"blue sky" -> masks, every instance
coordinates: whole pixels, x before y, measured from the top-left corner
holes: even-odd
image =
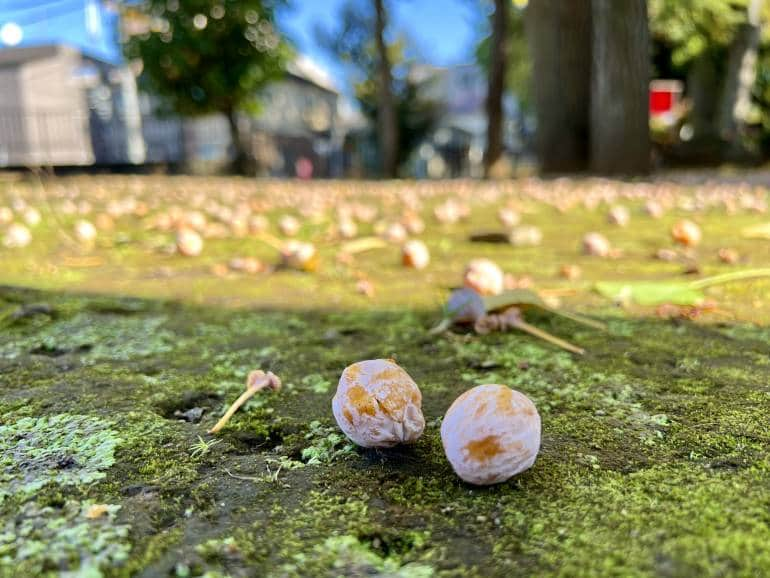
[[[19,24],[24,32],[22,45],[56,42],[64,42],[81,47],[93,55],[112,60],[120,57],[114,38],[114,13],[99,7],[99,0],[0,0],[0,27],[9,21]],[[392,28],[396,33],[405,32],[414,44],[418,55],[427,62],[438,65],[448,65],[469,62],[473,56],[473,49],[483,25],[478,0],[390,0]],[[346,91],[345,70],[317,44],[315,36],[316,26],[333,29],[340,6],[347,0],[289,0],[289,7],[281,10],[278,16],[279,27],[290,37],[298,49],[328,70],[342,89]],[[94,18],[94,10],[101,14],[101,22]]]
[[[17,23],[22,29],[23,33],[22,45],[30,45],[54,42],[62,42],[81,47],[93,55],[113,61],[120,57],[114,35],[114,12],[100,7],[98,0],[0,0],[0,28],[7,22]]]
[[[421,59],[436,65],[450,65],[470,62],[473,58],[473,51],[484,24],[478,0],[391,0],[388,5],[391,10],[392,29],[396,32],[405,32],[413,43]],[[345,81],[344,69],[317,44],[314,31],[319,25],[328,30],[334,29],[339,9],[347,0],[295,0],[290,2],[290,7],[281,11],[278,18],[281,29],[290,37],[301,52],[309,56],[329,71],[341,86]]]

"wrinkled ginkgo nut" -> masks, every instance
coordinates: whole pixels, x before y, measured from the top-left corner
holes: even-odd
[[[419,388],[410,376],[392,360],[377,359],[362,361],[348,366],[343,372],[335,395],[332,401],[332,410],[338,424],[347,437],[356,444],[363,447],[390,447],[403,443],[411,443],[417,440],[424,430],[425,422],[421,408],[422,397]]]

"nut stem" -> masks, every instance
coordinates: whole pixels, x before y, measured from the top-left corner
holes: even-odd
[[[585,354],[585,350],[533,326],[520,319],[510,322],[510,325],[516,328],[566,350],[581,355]]]
[[[281,389],[281,381],[276,375],[271,372],[266,373],[260,370],[256,370],[251,372],[247,378],[247,388],[229,408],[219,421],[207,432],[210,434],[217,433],[225,426],[238,409],[250,399],[253,395],[262,390],[268,388],[275,390]]]

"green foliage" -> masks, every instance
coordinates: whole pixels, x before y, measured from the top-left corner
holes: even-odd
[[[689,283],[679,282],[656,282],[598,282],[595,286],[596,291],[603,296],[616,302],[626,304],[634,304],[649,306],[667,303],[678,305],[697,305],[703,302],[705,295],[699,290],[692,287]]]
[[[127,539],[130,526],[117,524],[115,518],[120,506],[105,504],[103,513],[97,517],[88,514],[95,506],[91,501],[81,502],[69,500],[61,507],[40,507],[33,503],[26,503],[17,515],[6,519],[4,525],[0,525],[0,571],[17,576],[67,576],[73,578],[100,578],[103,569],[119,566],[128,559],[131,548]]]
[[[274,27],[274,3],[268,0],[188,0],[173,3],[166,0],[143,0],[139,5],[129,7],[130,11],[139,11],[150,27],[146,33],[130,37],[125,48],[128,59],[142,59],[144,77],[151,87],[166,99],[176,113],[198,115],[214,112],[230,113],[235,109],[251,104],[258,89],[280,76],[289,50]]]
[[[753,90],[753,97],[761,110],[760,119],[760,123],[762,130],[761,144],[765,154],[770,148],[770,44],[766,41],[760,48],[757,63],[757,75],[755,84]],[[770,238],[770,233],[766,232],[765,235]]]
[[[508,65],[506,73],[506,88],[518,98],[520,106],[527,111],[532,105],[532,62],[525,31],[525,10],[521,7],[514,5],[509,12],[509,52]],[[487,35],[479,43],[476,48],[476,60],[483,70],[488,71],[489,65],[491,36]]]
[[[428,78],[417,81],[410,71],[405,71],[400,78],[396,77],[394,81],[394,95],[396,102],[396,109],[399,134],[398,161],[400,166],[406,162],[417,145],[425,138],[436,123],[441,113],[441,104],[425,96],[431,84],[435,82],[435,78]],[[371,76],[368,80],[356,84],[355,93],[364,115],[374,124],[377,118],[378,111],[377,84]]]
[[[672,60],[674,65],[679,67],[684,66],[707,51],[728,46],[732,39],[738,26],[746,20],[746,0],[650,0],[648,7],[651,32],[654,39],[668,46],[672,51]]]
[[[301,457],[303,462],[309,465],[316,465],[329,464],[337,460],[354,454],[353,446],[336,426],[326,426],[318,421],[314,421],[309,424],[310,431],[305,435],[305,439],[312,443],[301,451]]]
[[[205,440],[199,435],[196,442],[191,446],[190,455],[193,459],[201,458],[210,453],[212,447],[218,444],[223,440],[217,439]]]
[[[114,452],[120,440],[107,422],[98,418],[80,415],[58,414],[36,418],[26,417],[8,424],[0,425],[0,502],[5,497],[17,495],[24,496],[32,495],[50,482],[63,486],[84,485],[105,477],[104,471],[115,463]]]
[[[627,305],[634,304],[646,306],[668,303],[676,305],[684,305],[691,306],[701,304],[705,299],[705,294],[701,291],[706,288],[727,283],[751,280],[770,276],[770,269],[746,269],[704,278],[697,281],[689,282],[675,281],[601,282],[595,283],[595,289],[599,294],[616,302]]]

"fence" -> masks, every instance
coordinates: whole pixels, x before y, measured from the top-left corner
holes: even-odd
[[[223,116],[215,115],[193,119],[183,119],[176,117],[161,117],[151,114],[132,117],[110,110],[97,108],[82,110],[27,110],[22,107],[0,107],[0,167],[64,166],[97,166],[112,167],[122,165],[167,164],[187,163],[204,169],[220,166],[232,157],[229,123]],[[261,174],[277,176],[294,176],[298,159],[308,159],[314,167],[313,174],[318,177],[341,176],[345,164],[343,144],[330,134],[279,134],[260,129],[251,122],[244,122],[241,130],[243,143],[248,147]]]
[[[43,110],[29,111],[14,107],[0,108],[0,166],[10,167],[33,166],[77,166],[158,163],[178,163],[184,159],[184,142],[181,120],[172,118],[164,119],[151,116],[136,118],[114,115],[105,116],[94,110],[84,112],[65,110]]]

